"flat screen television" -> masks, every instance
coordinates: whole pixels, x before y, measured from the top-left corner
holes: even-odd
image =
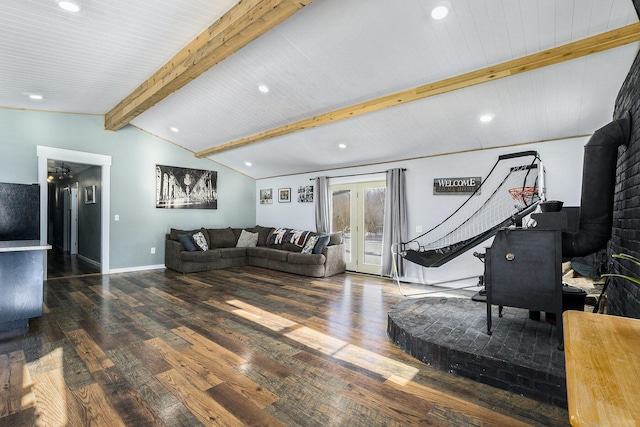
[[[17,240],[40,240],[40,193],[38,184],[28,184],[0,183],[0,241]]]

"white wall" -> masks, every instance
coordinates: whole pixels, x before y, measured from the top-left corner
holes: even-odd
[[[408,208],[409,236],[417,236],[416,227],[421,227],[425,231],[438,224],[464,202],[468,196],[444,195],[433,195],[432,185],[434,178],[449,177],[480,176],[484,179],[499,155],[528,150],[537,150],[542,159],[546,173],[547,200],[563,200],[566,206],[580,206],[583,148],[589,138],[584,137],[513,147],[479,151],[370,166],[329,171],[325,172],[256,180],[257,223],[264,226],[285,226],[315,231],[314,203],[297,203],[297,190],[300,186],[314,184],[308,179],[319,175],[334,176],[352,174],[371,173],[371,176],[331,179],[329,184],[384,179],[383,175],[373,173],[400,167],[406,168]],[[452,280],[474,276],[460,283],[472,284],[477,282],[477,277],[483,273],[483,264],[471,255],[473,251],[483,252],[490,242],[485,242],[441,267],[428,269],[409,263],[405,280],[423,283],[429,283]],[[273,204],[259,205],[259,189],[272,188],[274,196]],[[277,203],[277,192],[278,188],[292,188],[292,203]]]

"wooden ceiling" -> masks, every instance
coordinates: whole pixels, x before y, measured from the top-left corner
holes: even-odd
[[[105,115],[105,129],[110,130],[118,130],[140,114],[147,110],[209,69],[288,18],[313,0],[242,0],[186,46],[147,80]]]
[[[197,157],[204,157],[298,131],[308,129],[391,107],[460,89],[475,85],[480,84],[530,71],[628,44],[640,41],[640,22],[631,25],[541,52],[475,71],[378,98],[285,125],[247,137],[215,146],[195,153]]]
[[[128,124],[175,143],[196,154],[256,178],[348,167],[590,134],[611,119],[615,97],[640,46],[638,16],[631,0],[495,1],[462,0],[453,2],[449,16],[440,22],[429,18],[430,9],[440,0],[242,0],[175,0],[159,8],[153,0],[80,1],[82,12],[74,16],[58,9],[54,1],[9,1],[0,3],[0,107],[105,115],[105,128],[115,131]],[[495,118],[490,124],[478,123],[481,113]],[[42,101],[28,100],[30,93],[44,94]],[[263,83],[272,89],[266,95],[256,89]]]

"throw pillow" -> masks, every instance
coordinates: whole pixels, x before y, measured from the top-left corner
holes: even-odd
[[[252,233],[245,231],[247,230],[242,230],[237,242],[236,247],[256,247],[257,245],[259,233]]]
[[[192,238],[194,242],[199,249],[203,251],[207,251],[208,250],[208,246],[205,237],[202,232],[198,232],[194,234],[193,234]]]
[[[179,241],[184,247],[187,251],[196,251],[197,249],[191,238],[191,236],[187,234],[178,234],[177,236]]]
[[[318,236],[312,236],[308,238],[306,243],[301,252],[302,253],[306,254],[310,254],[312,253],[318,239]]]
[[[313,249],[313,253],[316,254],[321,254],[323,251],[328,245],[330,239],[330,235],[321,235],[323,236],[318,236],[317,243],[316,243],[314,248]]]
[[[334,245],[341,244],[343,241],[343,232],[341,231],[333,233],[330,234],[330,238],[329,245]]]

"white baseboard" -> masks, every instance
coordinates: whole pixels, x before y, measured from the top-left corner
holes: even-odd
[[[77,258],[83,261],[93,265],[97,267],[101,267],[101,263],[94,260],[86,257],[79,254],[76,254]]]
[[[122,273],[140,271],[151,270],[164,269],[166,268],[164,264],[159,264],[161,265],[151,265],[143,266],[129,267],[113,269],[110,269],[109,274]]]

